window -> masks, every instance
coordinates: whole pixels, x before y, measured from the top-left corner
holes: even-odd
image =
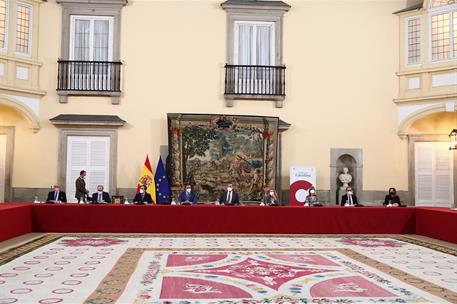
[[[110,171],[110,137],[106,136],[67,136],[67,152],[66,187],[68,200],[73,202],[76,201],[75,194],[75,182],[81,170],[85,170],[87,172],[86,183],[86,187],[90,192],[95,192],[97,185],[103,185],[105,189],[110,189]]]
[[[421,21],[420,17],[415,17],[413,18],[407,19],[407,64],[412,65],[421,63]]]
[[[448,5],[455,4],[457,3],[457,0],[432,0],[431,2],[431,6],[432,8],[444,6]]]
[[[18,2],[16,6],[16,28],[15,51],[17,53],[31,56],[32,22],[32,6],[27,4]]]
[[[71,16],[70,60],[87,61],[112,61],[113,57],[113,17],[93,16]]]
[[[274,59],[274,23],[270,22],[265,22],[261,23],[255,22],[235,22],[235,32],[234,55],[235,64],[244,65],[274,65],[275,60]]]
[[[430,23],[431,27],[430,42],[431,46],[430,50],[431,56],[431,61],[439,61],[457,58],[457,0],[433,0],[431,3],[431,12]]]
[[[6,51],[7,47],[8,27],[8,1],[6,0],[0,0],[0,50],[5,51]]]

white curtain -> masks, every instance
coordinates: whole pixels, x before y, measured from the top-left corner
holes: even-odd
[[[257,60],[256,65],[270,65],[271,51],[271,27],[269,26],[257,26],[256,57]]]
[[[109,20],[94,20],[94,44],[93,57],[94,61],[109,61]]]
[[[253,29],[253,25],[242,24],[240,25],[239,26],[239,37],[238,64],[243,65],[249,65],[253,64],[252,59],[252,49]]]
[[[90,20],[84,20],[76,19],[75,22],[74,46],[74,60],[90,60],[90,42],[89,44],[90,36]]]

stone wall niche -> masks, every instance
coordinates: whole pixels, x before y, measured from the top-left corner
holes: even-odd
[[[355,194],[361,197],[363,190],[363,156],[362,149],[331,148],[330,179],[331,177],[330,186],[331,186],[330,193],[330,205],[334,204],[338,204],[339,197],[342,193],[339,194],[339,188],[343,185],[339,179],[339,176],[345,167],[349,169],[348,173],[352,176],[352,180],[349,184],[349,186],[353,187]]]

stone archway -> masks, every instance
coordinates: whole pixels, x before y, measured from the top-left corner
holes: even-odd
[[[20,101],[14,99],[10,97],[2,95],[0,95],[0,105],[4,105],[13,109],[14,109],[23,115],[29,122],[33,131],[36,132],[40,129],[40,125],[38,117],[32,110],[31,108]]]

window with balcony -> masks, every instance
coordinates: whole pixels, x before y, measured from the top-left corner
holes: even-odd
[[[281,107],[285,96],[285,67],[282,61],[282,15],[291,7],[285,3],[278,1],[246,1],[228,0],[221,5],[228,13],[228,46],[227,63],[225,67],[225,88],[224,95],[228,106],[233,106],[233,99],[263,99],[276,101],[276,106]]]
[[[430,35],[431,61],[438,61],[451,60],[457,58],[457,4],[456,0],[434,0],[431,2],[430,19],[430,27],[431,25]]]
[[[107,96],[112,97],[112,104],[119,104],[121,91],[121,68],[122,64],[119,57],[120,11],[126,4],[128,0],[104,0],[103,3],[95,4],[90,0],[57,0],[64,6],[63,13],[62,55],[58,62],[58,80],[57,89],[61,103],[66,103],[68,96]]]
[[[421,17],[413,17],[406,20],[407,24],[407,65],[416,65],[421,63]]]

